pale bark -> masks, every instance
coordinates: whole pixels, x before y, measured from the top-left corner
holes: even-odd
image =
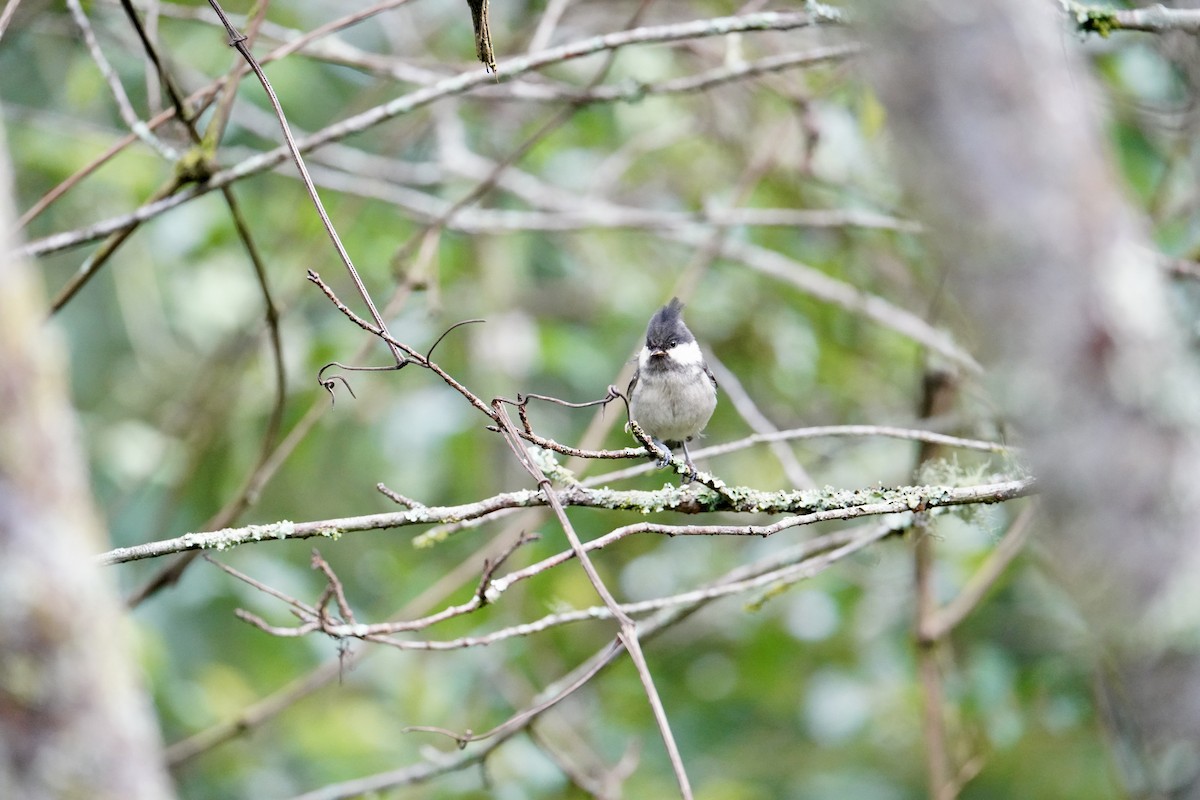
[[[1200,383],[1165,294],[1163,276],[1123,192],[1104,144],[1103,117],[1079,43],[1052,3],[1041,0],[925,0],[901,3],[873,0],[860,8],[870,33],[868,74],[886,107],[901,175],[929,224],[928,241],[946,269],[950,294],[964,304],[992,381],[989,387],[1014,425],[1044,492],[1046,517],[1040,530],[1055,571],[1073,593],[1089,624],[1085,645],[1130,679],[1121,682],[1118,732],[1149,758],[1127,774],[1132,787],[1200,793],[1200,664],[1180,637],[1200,622],[1196,565],[1200,542],[1200,503],[1196,490],[1200,468]],[[1192,753],[1180,770],[1165,763],[1171,753]]]
[[[92,503],[73,410],[68,402],[63,346],[54,328],[46,323],[46,305],[30,265],[11,255],[12,242],[5,240],[13,225],[7,152],[0,137],[0,797],[27,800],[78,798],[90,800],[154,800],[174,796],[163,765],[160,739],[147,698],[139,682],[123,617],[113,588],[92,557],[106,547]]]

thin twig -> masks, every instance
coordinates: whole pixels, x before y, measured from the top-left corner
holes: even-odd
[[[175,111],[175,115],[185,126],[194,144],[201,144],[201,138],[194,126],[195,115],[191,113],[173,78],[166,68],[157,50],[146,31],[136,10],[133,6],[131,0],[120,0],[120,4],[139,39],[144,51],[156,70],[161,86],[165,89]]]
[[[250,66],[239,52],[223,82],[221,92],[203,136],[203,147],[209,152],[215,152],[225,133],[242,78],[251,70]],[[256,0],[248,15],[246,33],[247,41],[251,46],[257,38],[263,24],[269,4],[268,0]]]
[[[477,409],[494,421],[494,413],[486,403],[443,369],[435,362],[430,361],[408,345],[393,338],[386,330],[378,328],[357,315],[342,303],[333,291],[316,272],[309,270],[307,276],[309,281],[317,285],[343,314],[358,326],[380,338],[389,344],[399,360],[395,367],[348,367],[338,364],[342,368],[360,371],[390,371],[399,369],[409,363],[413,363],[436,374],[448,385],[464,397]]]
[[[111,91],[121,117],[134,135],[165,159],[173,162],[179,158],[178,152],[153,134],[150,128],[136,114],[119,78],[99,46],[90,22],[82,7],[80,0],[67,0],[67,6],[76,24],[80,29],[85,45]]]
[[[241,710],[235,715],[172,744],[166,750],[167,764],[179,766],[208,752],[225,742],[253,731],[317,690],[338,680],[345,670],[379,652],[382,648],[361,648],[317,667],[306,675],[290,681],[275,691]],[[463,583],[478,573],[478,560],[497,548],[499,541],[490,541],[443,575],[432,585],[396,612],[395,618],[405,618],[424,613],[445,599]],[[313,407],[321,412],[329,406],[318,401]]]
[[[345,595],[344,586],[331,567],[320,554],[318,550],[314,548],[311,555],[311,562],[312,568],[321,572],[325,575],[331,594],[336,600],[341,617],[345,624],[352,625],[356,624],[353,612]],[[317,608],[323,611],[323,604],[319,603]],[[323,622],[326,616],[322,613]]]
[[[387,334],[387,326],[370,295],[323,204],[309,174],[299,147],[293,137],[281,104],[262,68],[254,58],[246,44],[246,37],[235,29],[217,0],[209,0],[210,5],[221,20],[229,36],[229,44],[238,50],[258,78],[277,116],[286,144],[287,151],[291,156],[300,174],[305,187],[327,233],[380,332]],[[389,336],[386,340],[398,366],[404,363],[404,358],[391,341]]]
[[[423,630],[450,619],[470,614],[487,604],[496,602],[504,591],[521,581],[527,580],[574,557],[569,550],[564,557],[557,557],[493,580],[487,574],[478,594],[483,602],[462,604],[419,619],[366,624],[335,624],[324,622],[317,627],[308,623],[292,628],[273,626],[259,620],[246,620],[275,636],[291,638],[317,633],[340,638],[347,637],[366,639],[404,650],[443,651],[493,645],[507,639],[534,635],[559,626],[615,618],[611,609],[605,606],[555,612],[540,619],[511,626],[488,633],[445,640],[416,640],[391,638],[395,634]],[[903,527],[885,523],[871,526],[868,534],[837,532],[789,549],[787,558],[772,557],[746,577],[718,580],[701,587],[658,598],[619,604],[621,611],[630,618],[678,606],[695,604],[760,590],[787,586],[812,577],[835,563],[884,538],[901,531]],[[588,541],[583,549],[590,552],[604,546]],[[294,601],[288,597],[285,601],[294,606]]]

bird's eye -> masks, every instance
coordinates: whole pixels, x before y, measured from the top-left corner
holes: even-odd
[[[678,345],[678,340],[672,339],[667,342],[668,349],[672,349]]]

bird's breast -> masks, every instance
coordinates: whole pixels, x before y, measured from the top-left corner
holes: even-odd
[[[716,405],[716,392],[712,382],[700,367],[689,369],[641,369],[630,400],[631,415],[650,436],[661,441],[687,441],[700,433],[711,417]]]

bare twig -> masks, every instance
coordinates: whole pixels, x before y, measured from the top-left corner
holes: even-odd
[[[345,595],[344,586],[331,567],[323,558],[315,547],[312,552],[311,561],[312,568],[323,573],[328,583],[328,593],[336,600],[342,621],[346,624],[352,625],[356,624],[353,612]],[[324,609],[328,598],[324,598],[316,605],[323,622],[328,620]]]
[[[320,277],[316,272],[309,270],[307,276],[309,281],[318,286],[322,291],[346,317],[363,329],[382,339],[390,345],[399,360],[395,367],[349,367],[337,363],[326,366],[337,366],[358,371],[393,371],[402,367],[409,363],[413,363],[436,374],[448,385],[464,397],[478,410],[495,422],[494,412],[476,395],[437,364],[405,344],[395,339],[385,330],[375,326],[358,316],[341,302],[333,291]]]
[[[169,746],[166,753],[168,765],[177,766],[196,758],[225,742],[253,731],[312,693],[336,681],[345,670],[376,653],[381,652],[381,648],[363,648],[343,655],[336,660],[324,663],[308,674],[287,683],[275,691],[243,709],[235,715]],[[395,618],[405,618],[424,613],[445,599],[462,584],[478,574],[478,558],[499,551],[500,540],[488,541],[472,555],[447,572],[396,613]],[[312,408],[323,411],[329,405],[318,402]]]
[[[202,147],[209,153],[215,152],[225,133],[237,95],[237,91],[242,79],[251,69],[246,60],[239,52],[223,82],[219,99],[204,133]],[[250,45],[258,38],[269,4],[268,0],[257,0],[249,12],[246,33],[247,41]]]
[[[175,115],[185,126],[194,144],[200,144],[201,139],[194,126],[194,115],[188,108],[185,100],[176,86],[174,78],[167,70],[157,50],[146,31],[136,10],[133,6],[131,0],[120,0],[120,4],[137,36],[147,57],[155,68],[161,86],[165,89],[175,111]]]
[[[418,619],[366,624],[342,624],[302,616],[304,624],[289,628],[273,626],[257,618],[245,620],[276,637],[292,638],[318,633],[339,638],[359,638],[405,650],[443,651],[492,645],[508,639],[533,635],[564,625],[616,618],[611,608],[604,606],[554,612],[534,621],[522,623],[488,633],[445,640],[394,639],[394,634],[420,631],[450,619],[473,613],[487,604],[496,602],[509,588],[574,558],[574,552],[565,552],[500,578],[492,579],[485,570],[485,579],[477,593],[481,601],[464,603]],[[801,544],[769,559],[747,566],[750,574],[744,577],[720,579],[701,587],[658,598],[619,604],[621,612],[631,618],[674,607],[704,603],[739,594],[787,586],[812,577],[833,564],[881,539],[904,529],[903,525],[887,522],[870,526],[867,533],[859,531],[833,533]],[[628,528],[607,535],[603,544],[592,540],[584,544],[584,550],[589,552],[624,537]],[[294,608],[298,604],[294,599],[271,592]]]
[[[397,504],[410,508],[424,507],[423,504],[391,489],[382,483],[377,483],[376,489]]]
[[[287,151],[291,156],[328,235],[380,332],[387,334],[387,325],[376,307],[351,258],[326,211],[306,166],[299,147],[291,133],[290,127],[281,105],[262,68],[254,58],[246,44],[246,37],[234,28],[217,0],[209,0],[212,7],[224,25],[229,36],[229,44],[238,50],[258,78],[279,120],[282,132],[286,142]],[[389,347],[398,366],[404,363],[404,357],[387,338]]]

